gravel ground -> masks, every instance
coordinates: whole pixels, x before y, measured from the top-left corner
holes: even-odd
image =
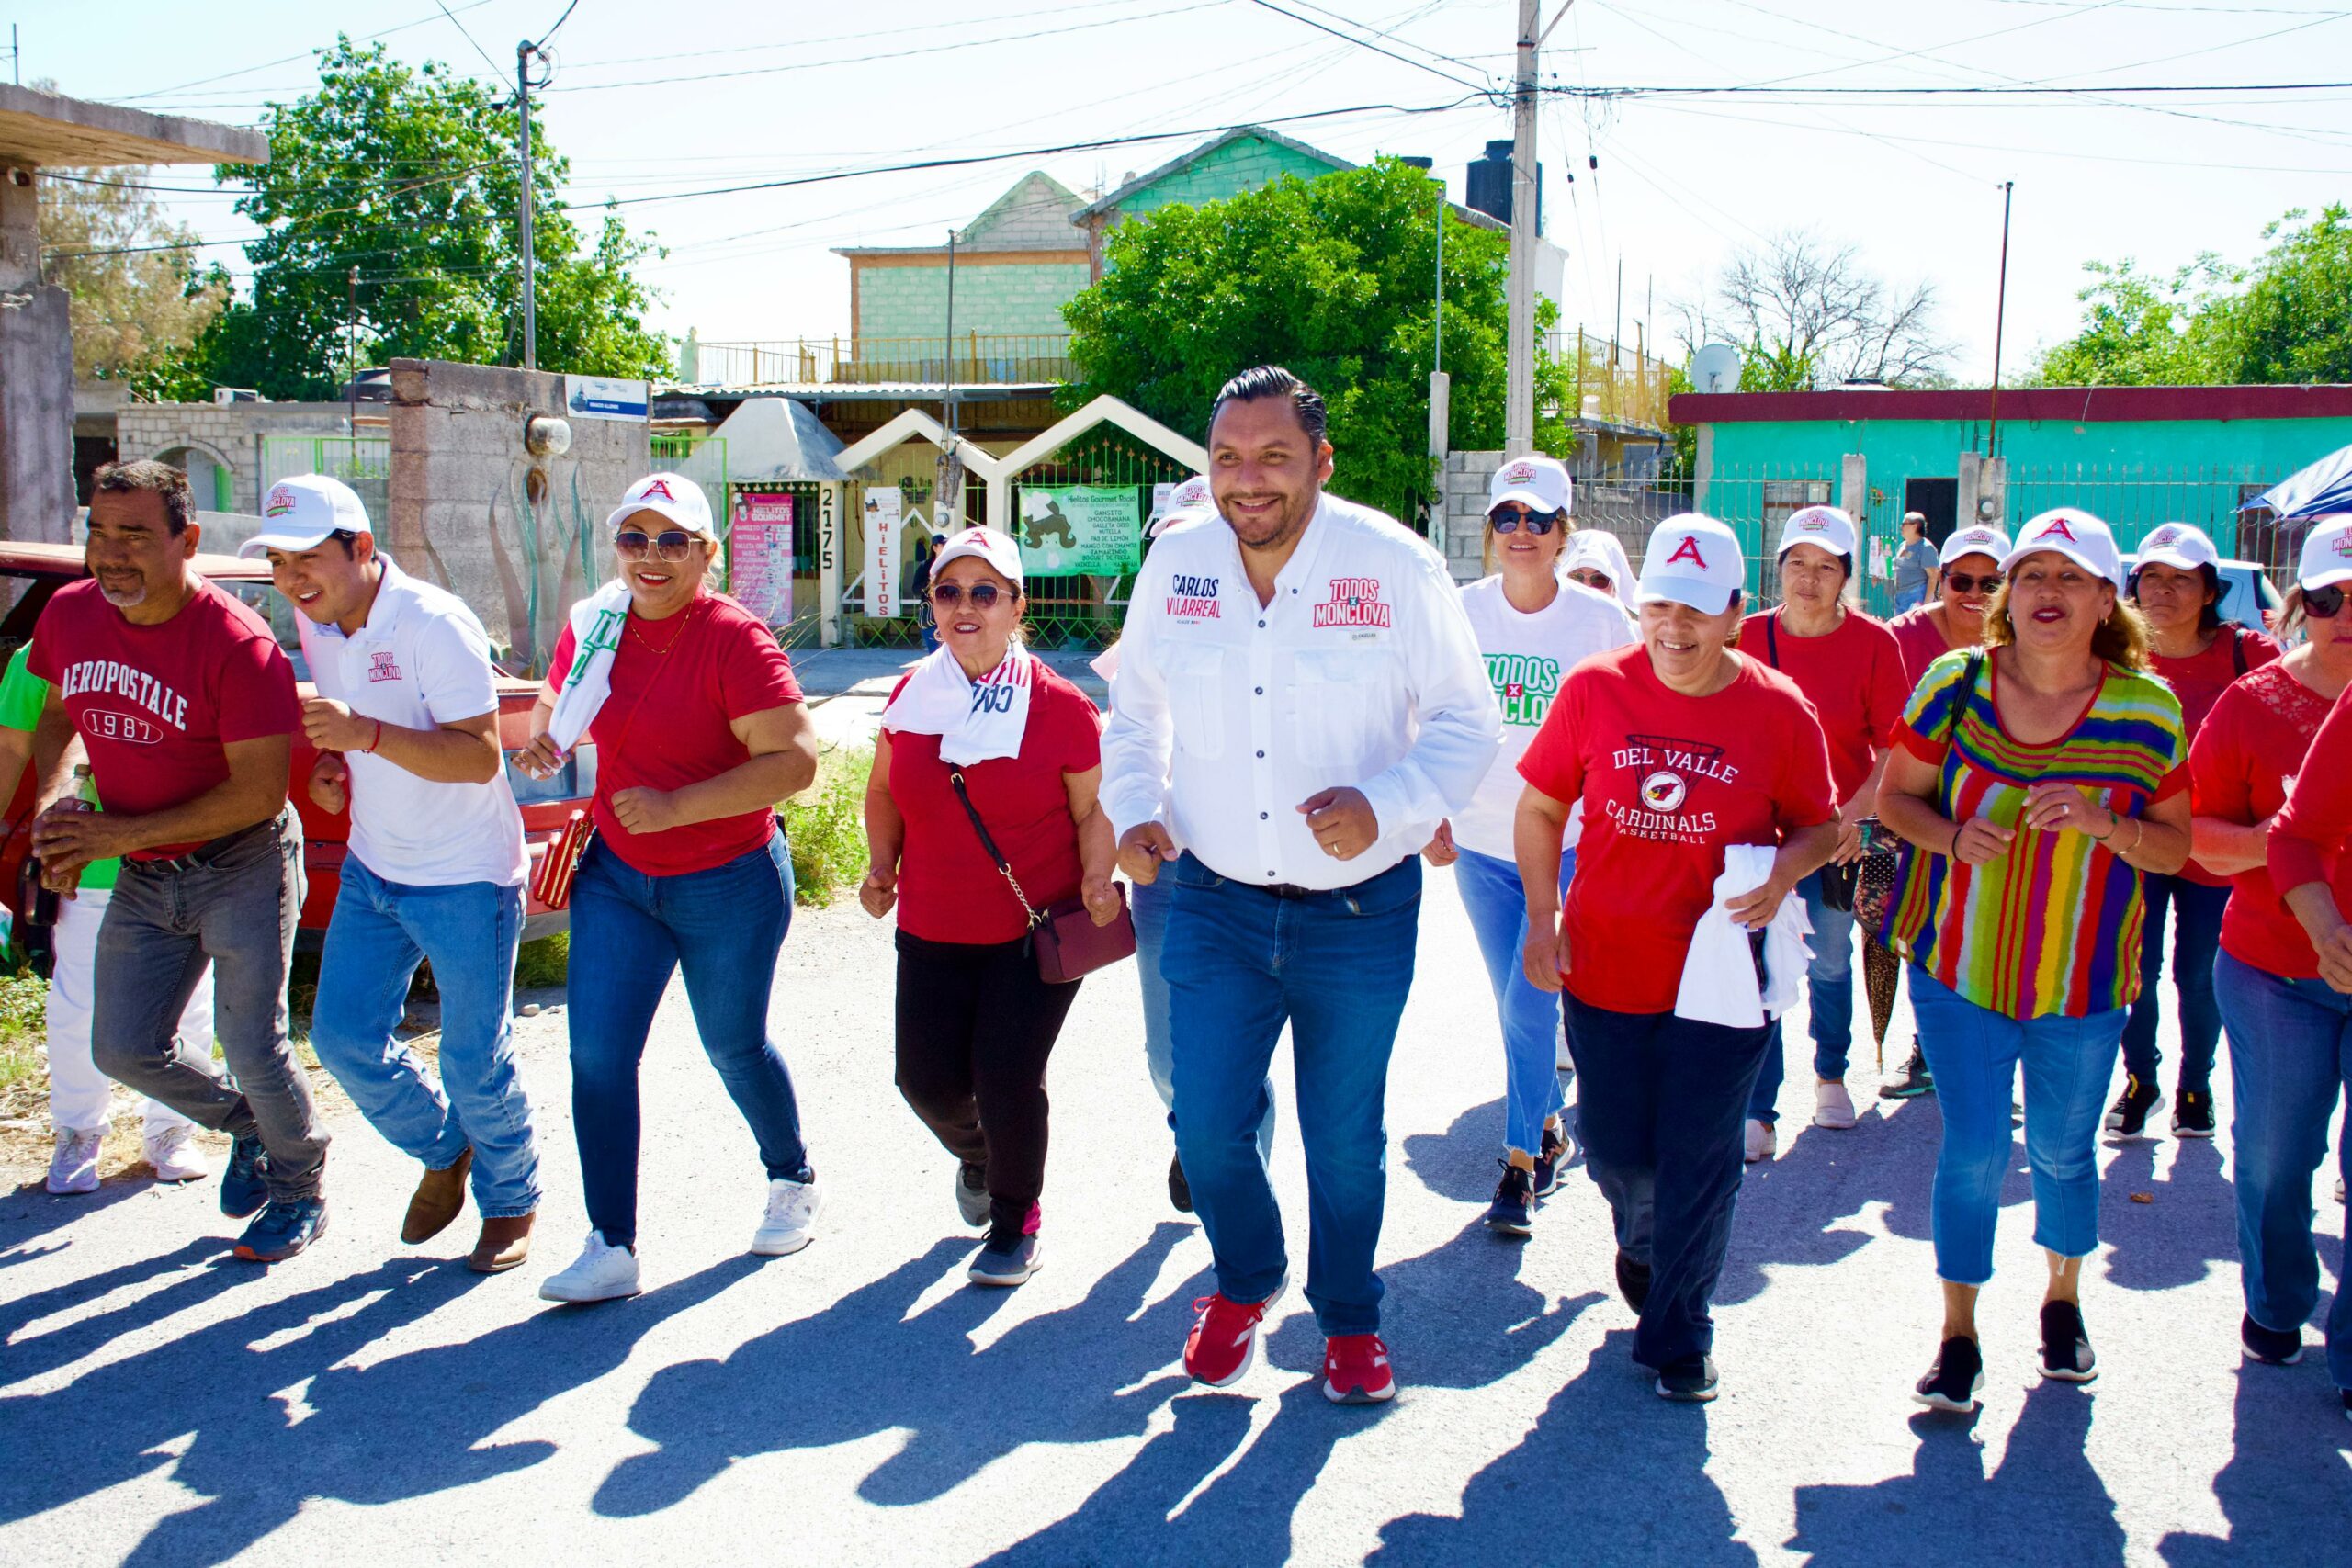
[[[674,987],[645,1059],[644,1296],[588,1310],[548,1307],[533,1292],[583,1234],[560,1006],[516,1025],[548,1164],[538,1256],[515,1274],[481,1280],[462,1269],[473,1216],[418,1250],[396,1241],[414,1169],[347,1111],[334,1122],[332,1233],[311,1254],[268,1270],[232,1261],[213,1192],[117,1176],[94,1198],[50,1200],[32,1180],[0,1201],[0,1562],[513,1561],[1139,1563],[1403,1562],[2337,1563],[2352,1551],[2352,1436],[2316,1355],[2290,1371],[2241,1366],[2227,1145],[2154,1140],[2105,1150],[2104,1238],[2085,1302],[2104,1376],[2084,1391],[2033,1377],[2038,1259],[2019,1152],[1985,1305],[1986,1408],[1969,1422],[1919,1413],[1905,1394],[1933,1352],[1939,1309],[1927,1233],[1936,1102],[1874,1103],[1851,1133],[1809,1129],[1802,1048],[1783,1104],[1783,1154],[1749,1173],[1718,1307],[1724,1398],[1708,1408],[1664,1405],[1627,1363],[1632,1317],[1612,1294],[1607,1212],[1579,1167],[1521,1244],[1479,1226],[1498,1150],[1502,1071],[1490,1000],[1449,875],[1430,878],[1415,987],[1391,1076],[1385,1328],[1405,1392],[1386,1408],[1331,1408],[1316,1387],[1321,1344],[1295,1292],[1275,1314],[1261,1365],[1231,1392],[1192,1391],[1178,1364],[1191,1300],[1210,1291],[1205,1242],[1164,1197],[1169,1139],[1142,1069],[1132,974],[1089,980],[1058,1047],[1043,1273],[1012,1293],[966,1289],[951,1167],[891,1088],[889,933],[847,904],[799,914],[781,967],[774,1021],[796,1075],[828,1205],[818,1241],[789,1259],[744,1255],[763,1195],[751,1140],[708,1067]],[[1284,1115],[1274,1164],[1299,1267],[1305,1249],[1304,1183],[1295,1124]],[[851,736],[860,699],[828,720],[829,739]],[[2330,1180],[2319,1194],[2322,1229],[2340,1228]]]

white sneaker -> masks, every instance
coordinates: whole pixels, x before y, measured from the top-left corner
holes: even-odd
[[[771,1179],[764,1215],[753,1236],[750,1250],[753,1255],[770,1257],[786,1256],[804,1248],[813,1238],[813,1225],[821,1209],[821,1195],[816,1184]]]
[[[85,1194],[96,1191],[99,1185],[98,1162],[103,1135],[101,1132],[71,1132],[61,1129],[57,1132],[55,1145],[46,1180],[46,1190],[54,1195]]]
[[[214,1173],[208,1156],[195,1139],[193,1129],[185,1124],[175,1123],[147,1133],[143,1141],[143,1153],[160,1182],[180,1183],[207,1179]]]
[[[632,1296],[639,1292],[639,1260],[632,1249],[609,1246],[598,1232],[591,1231],[582,1254],[571,1265],[543,1281],[538,1293],[545,1300],[573,1303],[584,1303]]]
[[[1566,1040],[1564,1036],[1555,1045],[1555,1071],[1573,1074],[1575,1067],[1575,1063]]]
[[[1774,1157],[1777,1147],[1776,1125],[1750,1118],[1746,1122],[1744,1156],[1746,1163],[1752,1164]]]
[[[1816,1105],[1813,1123],[1825,1129],[1846,1130],[1853,1128],[1857,1122],[1857,1115],[1850,1095],[1842,1080],[1815,1083]]]

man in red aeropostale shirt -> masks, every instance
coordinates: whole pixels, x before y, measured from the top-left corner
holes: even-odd
[[[185,474],[157,462],[102,468],[95,480],[85,558],[93,578],[60,589],[41,613],[28,666],[52,686],[35,741],[45,807],[33,833],[45,880],[68,897],[85,863],[121,855],[121,872],[96,943],[93,1055],[99,1068],[129,1087],[235,1139],[220,1197],[224,1214],[254,1217],[235,1247],[240,1258],[270,1262],[299,1253],[325,1228],[321,1179],[327,1143],[288,1035],[288,973],[303,892],[300,825],[286,800],[292,734],[301,719],[291,667],[263,618],[192,568],[199,538]],[[217,1030],[234,1087],[180,1058],[175,1024],[208,956],[215,968]],[[70,796],[69,743],[79,736],[105,809],[92,813]]]

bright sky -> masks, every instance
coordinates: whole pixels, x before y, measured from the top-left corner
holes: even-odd
[[[1510,71],[1514,0],[899,0],[868,7],[780,0],[707,0],[674,10],[581,0],[555,39],[558,76],[540,102],[549,136],[572,161],[575,205],[622,197],[628,218],[670,249],[648,269],[665,297],[656,326],[715,340],[831,334],[847,327],[847,265],[831,245],[939,243],[1032,166],[1082,190],[1158,164],[1198,137],[682,200],[662,198],[718,186],[1349,109],[1280,129],[1351,159],[1382,152],[1433,155],[1461,198],[1464,164],[1510,130],[1508,110],[1465,96]],[[2129,256],[2167,269],[2208,250],[2250,259],[2265,225],[2289,209],[2352,199],[2352,86],[2333,91],[2111,96],[1742,96],[1547,101],[1541,130],[1548,236],[1569,247],[1569,314],[1607,332],[1622,260],[1627,341],[1655,289],[1654,330],[1671,343],[1670,298],[1690,294],[1727,254],[1796,225],[1852,243],[1891,280],[1934,282],[1962,376],[1980,382],[1991,370],[2002,180],[2017,180],[2005,371],[2073,331],[2085,259]],[[2352,10],[2313,0],[1939,0],[1938,5],[1734,0],[1577,0],[1547,45],[1544,79],[1565,85],[1807,86],[2233,85],[2352,79]],[[516,40],[544,36],[565,0],[237,0],[194,23],[183,0],[85,0],[21,15],[22,70],[71,94],[244,123],[311,83],[305,50],[383,28],[395,53],[511,81]],[[250,232],[222,196],[173,196],[174,209],[209,240]],[[1399,61],[1317,29],[1300,17],[1384,40]]]

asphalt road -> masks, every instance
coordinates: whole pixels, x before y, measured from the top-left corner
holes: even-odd
[[[1632,1317],[1613,1295],[1607,1212],[1579,1167],[1523,1244],[1479,1226],[1498,1150],[1502,1071],[1491,1006],[1449,875],[1430,878],[1414,991],[1391,1075],[1385,1326],[1405,1392],[1386,1408],[1332,1408],[1316,1386],[1321,1344],[1295,1292],[1271,1320],[1265,1360],[1234,1391],[1193,1391],[1178,1365],[1191,1300],[1210,1291],[1205,1242],[1164,1197],[1169,1139],[1142,1069],[1136,990],[1126,970],[1088,981],[1057,1054],[1043,1273],[1012,1293],[967,1289],[950,1166],[891,1088],[888,933],[847,904],[797,918],[775,1004],[828,1203],[819,1241],[792,1258],[745,1255],[763,1195],[758,1163],[673,989],[645,1062],[644,1296],[590,1309],[550,1308],[533,1293],[583,1234],[560,1007],[518,1025],[549,1168],[537,1257],[516,1274],[481,1280],[462,1269],[473,1216],[420,1250],[396,1241],[414,1169],[351,1114],[334,1123],[332,1234],[307,1256],[268,1270],[232,1261],[214,1193],[116,1179],[94,1198],[51,1200],[31,1184],[0,1199],[0,1562],[39,1564],[503,1561],[1124,1563],[1419,1562],[2337,1563],[2352,1556],[2352,1436],[2316,1355],[2294,1370],[2242,1367],[2227,1145],[2155,1140],[2108,1150],[2102,1234],[2085,1303],[2104,1375],[2086,1392],[2032,1375],[2039,1279],[2020,1150],[1985,1305],[1986,1408],[1969,1422],[1921,1413],[1905,1396],[1933,1352],[1938,1314],[1926,1213],[1938,1108],[1871,1101],[1853,1132],[1798,1131],[1745,1188],[1718,1311],[1724,1397],[1708,1408],[1665,1405],[1626,1362]],[[1285,1113],[1275,1168],[1299,1267],[1306,1248],[1300,1145]],[[1808,1089],[1796,1054],[1782,1126],[1803,1128]],[[870,693],[828,720],[850,732]]]

